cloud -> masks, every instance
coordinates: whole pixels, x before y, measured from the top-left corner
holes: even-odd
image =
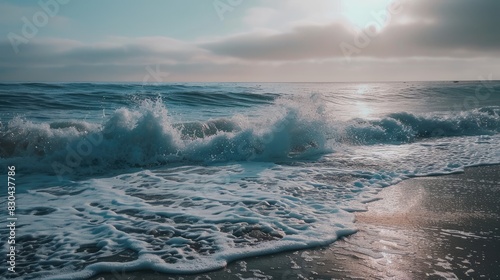
[[[11,47],[5,44],[0,44],[0,81],[40,81],[50,82],[73,81],[105,82],[114,81],[129,81],[142,82],[149,73],[147,67],[169,75],[161,76],[163,82],[207,82],[211,81],[270,82],[287,82],[291,81],[302,82],[386,80],[476,79],[481,75],[493,74],[500,63],[500,59],[495,58],[475,59],[455,59],[437,58],[361,59],[348,63],[343,58],[285,61],[262,61],[235,59],[213,55],[206,51],[169,38],[141,38],[133,39],[121,38],[95,44],[87,44],[77,41],[52,39],[43,41],[35,41],[16,58],[7,59],[5,48]],[[158,45],[159,42],[170,42],[170,45]],[[154,77],[150,77],[149,82],[158,82]]]
[[[250,60],[268,60],[272,61],[293,60],[297,60],[334,57],[341,55],[339,44],[343,41],[352,38],[352,34],[340,24],[334,24],[327,26],[307,26],[297,27],[290,32],[271,35],[257,32],[242,35],[232,36],[217,41],[200,44],[200,47],[207,49],[218,55],[225,55],[238,58]]]
[[[379,34],[354,32],[347,24],[338,22],[327,25],[313,25],[296,27],[289,31],[272,35],[254,32],[236,36],[230,36],[216,41],[203,43],[201,47],[206,48],[216,54],[251,60],[270,60],[281,61],[341,57],[346,54],[340,46],[343,42],[354,47],[358,56],[371,57],[439,57],[443,56],[472,57],[492,56],[497,55],[500,49],[500,37],[496,28],[500,23],[500,17],[496,16],[496,12],[500,10],[500,1],[492,0],[484,0],[473,4],[469,1],[463,0],[444,0],[440,1],[423,0],[419,1],[404,1],[402,5],[403,13],[392,15],[389,24]],[[369,44],[358,43],[369,40]],[[371,22],[377,22],[375,15]],[[373,11],[379,14],[384,11]]]
[[[77,64],[82,65],[121,64],[129,64],[144,65],[152,63],[169,63],[186,62],[200,60],[207,56],[208,52],[198,48],[194,45],[170,38],[164,37],[151,37],[133,38],[113,37],[105,41],[97,43],[84,43],[72,40],[56,39],[39,39],[20,46],[21,52],[15,55],[8,41],[0,42],[1,58],[0,65],[23,65],[27,67],[40,66]]]
[[[390,23],[379,33],[370,37],[367,46],[360,47],[355,41],[363,39],[348,23],[340,21],[326,23],[303,21],[299,25],[263,30],[258,28],[274,24],[280,17],[279,11],[272,7],[255,7],[246,12],[245,22],[257,28],[250,32],[223,37],[206,37],[197,41],[186,41],[163,36],[131,38],[125,37],[110,37],[95,43],[53,38],[35,38],[28,43],[19,46],[20,52],[16,55],[8,41],[0,41],[0,81],[142,81],[148,65],[161,65],[161,71],[171,73],[166,81],[328,81],[395,80],[472,79],[497,71],[500,64],[500,38],[495,27],[500,26],[500,18],[494,13],[500,9],[500,0],[483,0],[472,3],[466,0],[412,0],[406,0],[402,12],[392,16]],[[350,63],[346,62],[341,46],[344,42],[358,49]],[[311,9],[309,15],[313,14],[311,6],[298,1],[289,1],[287,10]]]
[[[21,46],[19,54],[15,54],[9,42],[5,41],[0,42],[0,80],[9,81],[23,81],[27,80],[40,81],[60,81],[64,80],[77,81],[105,81],[126,80],[141,81],[147,73],[146,67],[151,66],[162,65],[165,69],[175,66],[179,68],[186,67],[191,67],[195,68],[199,65],[217,65],[231,62],[235,59],[216,56],[205,50],[200,48],[193,44],[166,37],[143,37],[137,38],[111,37],[106,40],[96,43],[86,43],[78,41],[53,38],[35,39],[26,44]]]
[[[487,50],[498,49],[500,45],[500,37],[496,26],[500,26],[500,17],[498,17],[498,11],[500,11],[500,1],[492,0],[484,0],[471,2],[467,0],[444,0],[438,1],[424,0],[426,1],[408,2],[408,16],[415,18],[424,18],[432,20],[433,24],[429,26],[422,25],[414,26],[412,32],[408,35],[417,35],[420,43],[429,47],[448,48],[460,48],[472,50]],[[404,30],[399,30],[399,33],[394,34],[401,36]],[[414,39],[411,43],[418,43]]]

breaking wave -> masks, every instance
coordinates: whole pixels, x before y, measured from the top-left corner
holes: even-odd
[[[457,136],[490,135],[498,133],[500,129],[500,107],[486,107],[451,115],[417,115],[405,112],[393,113],[378,119],[355,119],[345,122],[336,121],[334,116],[326,112],[318,99],[304,101],[286,99],[278,100],[274,105],[261,109],[260,117],[251,119],[241,115],[198,122],[173,123],[162,100],[145,100],[133,109],[119,108],[102,124],[83,121],[72,121],[35,123],[19,117],[13,119],[0,128],[0,156],[3,160],[8,159],[29,170],[61,174],[68,173],[99,173],[115,169],[189,163],[189,164],[237,161],[281,161],[289,159],[306,159],[330,152],[338,145],[402,144],[417,141],[424,138]]]

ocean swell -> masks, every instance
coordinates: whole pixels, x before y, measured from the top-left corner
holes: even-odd
[[[64,173],[69,170],[80,173],[99,173],[107,170],[131,167],[145,167],[175,163],[203,163],[254,160],[260,161],[281,160],[326,152],[326,137],[324,124],[318,116],[307,116],[297,108],[283,107],[273,110],[273,115],[268,115],[257,121],[252,121],[244,116],[236,116],[199,122],[173,123],[164,104],[159,100],[145,100],[135,109],[119,108],[102,124],[91,123],[84,121],[73,121],[42,123],[36,123],[17,117],[7,123],[0,132],[0,156],[2,160],[17,161],[21,168],[29,168],[30,172],[49,172]]]
[[[325,111],[318,98],[306,103],[301,100],[282,100],[273,105],[262,109],[258,118],[251,119],[242,115],[196,122],[173,123],[162,100],[144,100],[135,108],[119,108],[102,124],[83,121],[56,121],[48,123],[36,123],[17,117],[0,128],[0,156],[2,161],[7,160],[33,172],[41,172],[53,174],[96,174],[115,169],[189,163],[189,164],[240,161],[280,161],[292,159],[306,159],[330,152],[340,145],[404,144],[435,137],[490,135],[498,133],[500,129],[500,107],[486,107],[451,115],[418,115],[405,112],[393,113],[378,119],[355,119],[345,122],[335,121],[335,116]]]

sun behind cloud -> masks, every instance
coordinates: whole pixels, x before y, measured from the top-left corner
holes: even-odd
[[[372,22],[376,21],[378,16],[379,17],[386,12],[387,12],[388,6],[396,2],[393,0],[341,0],[341,16],[354,27],[359,29],[363,29],[367,27]]]

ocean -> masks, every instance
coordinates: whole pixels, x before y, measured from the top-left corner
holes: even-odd
[[[500,82],[496,81],[454,82],[326,83],[178,83],[156,84],[110,83],[30,83],[0,84],[0,161],[2,168],[2,220],[8,219],[7,167],[15,167],[16,275],[17,279],[83,279],[105,272],[120,273],[124,271],[153,270],[166,273],[197,273],[222,268],[229,262],[249,257],[327,245],[343,236],[355,233],[354,212],[366,210],[366,203],[376,200],[380,190],[412,177],[441,175],[462,172],[466,166],[500,164]],[[9,227],[1,226],[0,236],[9,236]],[[9,249],[6,241],[1,253],[5,256]],[[6,275],[7,266],[2,265],[0,273]]]

